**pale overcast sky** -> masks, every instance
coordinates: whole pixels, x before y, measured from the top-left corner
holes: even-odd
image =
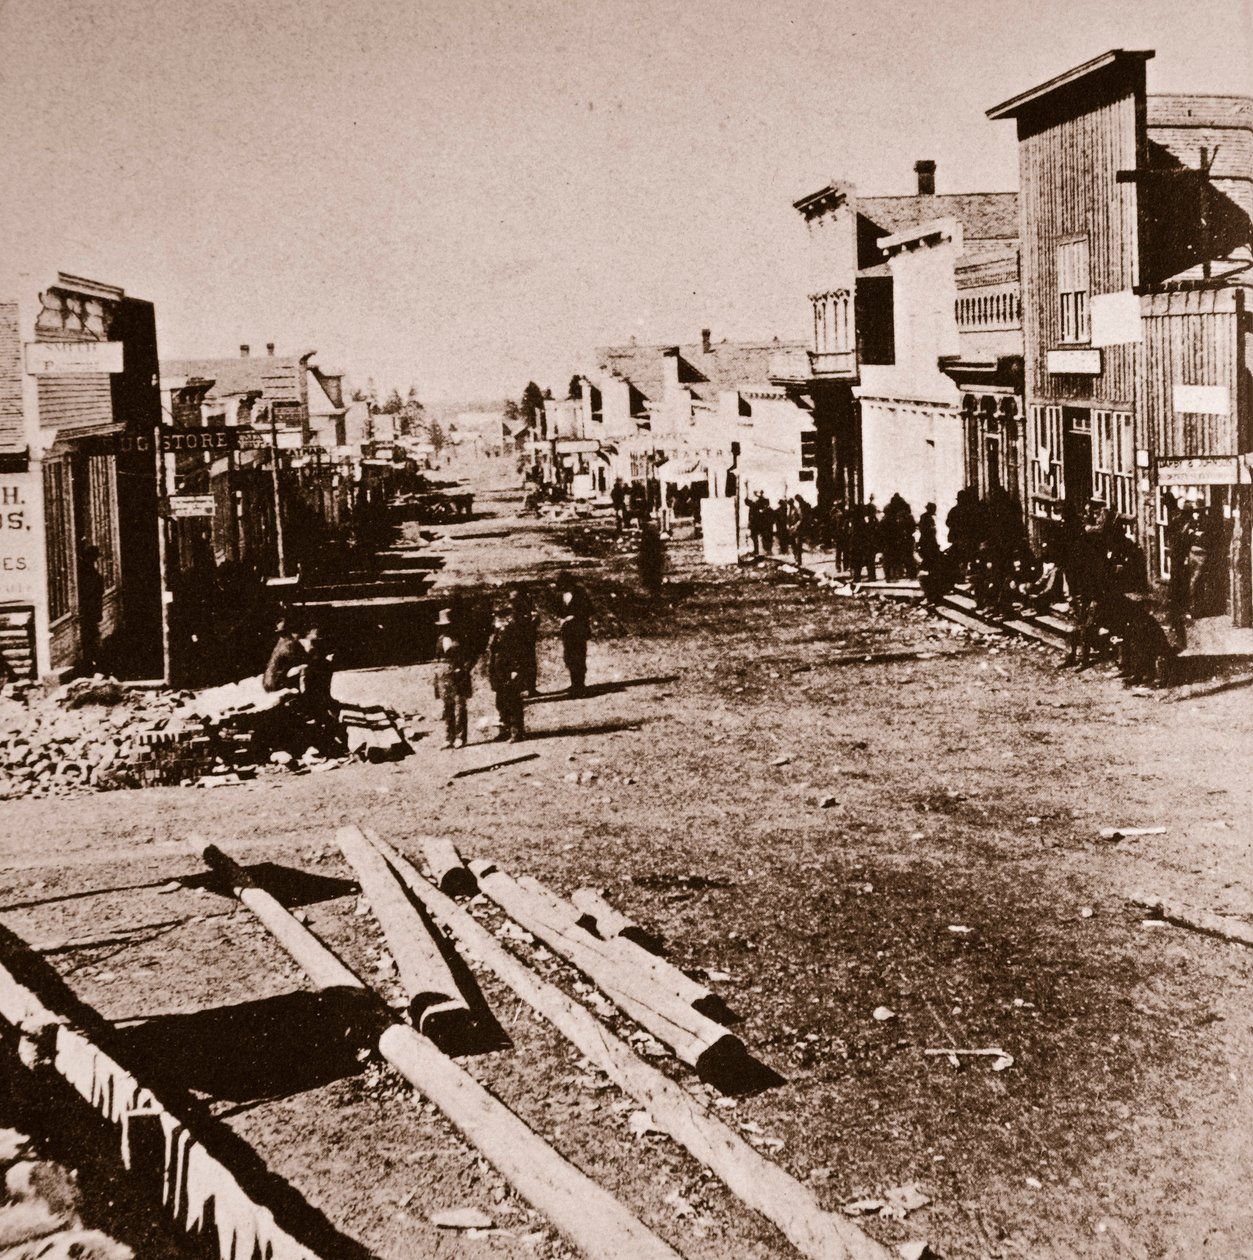
[[[385,387],[416,383],[424,399],[516,396],[530,376],[560,393],[586,347],[609,342],[696,340],[703,325],[730,339],[802,336],[808,318],[802,271],[804,232],[790,202],[837,176],[872,194],[911,192],[915,158],[937,159],[939,192],[1014,189],[1017,180],[1013,125],[985,121],[986,107],[1111,47],[1154,48],[1149,91],[1251,93],[1253,7],[1245,0],[903,0],[685,0],[444,0],[282,0],[252,4],[222,0],[0,0],[0,148],[4,169],[0,224],[7,267],[60,268],[118,284],[156,303],[163,357],[234,354],[240,342],[319,351],[319,361]]]

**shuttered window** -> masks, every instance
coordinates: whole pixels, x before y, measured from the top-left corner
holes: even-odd
[[[1135,510],[1134,489],[1134,422],[1132,413],[1097,410],[1093,414],[1093,470],[1094,492],[1120,516],[1132,518]]]
[[[1058,503],[1064,496],[1062,411],[1060,406],[1035,405],[1031,409],[1029,440],[1029,489],[1033,514],[1046,517],[1053,515],[1049,505]]]
[[[1063,243],[1057,247],[1057,269],[1060,310],[1060,340],[1065,343],[1086,343],[1090,341],[1090,298],[1089,244],[1087,238]]]
[[[118,561],[118,526],[116,508],[116,462],[111,456],[99,455],[89,457],[87,463],[89,512],[84,531],[86,539],[99,550],[98,568],[106,590],[118,585],[119,568]]]
[[[44,487],[49,620],[54,623],[71,612],[75,606],[77,588],[74,519],[71,485],[71,470],[67,460],[59,459],[46,462],[43,469]]]

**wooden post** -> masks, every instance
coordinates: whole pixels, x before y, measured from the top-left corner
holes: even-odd
[[[527,891],[488,861],[471,862],[481,890],[501,907],[506,913],[597,984],[617,1007],[672,1049],[678,1058],[700,1072],[722,1074],[728,1061],[747,1059],[743,1045],[723,1027],[704,1017],[659,985],[646,972],[638,972],[597,948],[597,942],[571,921],[562,925],[543,899]]]
[[[774,1224],[803,1255],[813,1260],[891,1260],[888,1251],[863,1233],[854,1223],[824,1211],[809,1190],[707,1111],[706,1105],[641,1058],[626,1042],[612,1033],[586,1009],[523,964],[464,909],[421,877],[416,868],[390,845],[370,832],[369,837],[432,916],[454,935],[459,943],[564,1035],[590,1061],[647,1110],[654,1123],[715,1174],[747,1206]]]
[[[1166,902],[1161,898],[1138,892],[1130,895],[1129,899],[1135,904],[1159,915],[1165,921],[1210,935],[1249,946],[1253,946],[1253,926],[1238,919],[1203,910],[1198,910]]]
[[[473,1023],[471,1012],[432,934],[434,930],[410,901],[384,858],[355,825],[339,828],[336,837],[339,847],[357,874],[363,892],[381,926],[410,1003],[410,1012],[416,1026],[438,1044],[451,1048],[465,1045]]]

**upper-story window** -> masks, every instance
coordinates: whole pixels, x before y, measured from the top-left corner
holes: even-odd
[[[1057,266],[1060,321],[1060,340],[1065,343],[1086,343],[1090,341],[1090,297],[1089,240],[1085,237],[1057,245]]]

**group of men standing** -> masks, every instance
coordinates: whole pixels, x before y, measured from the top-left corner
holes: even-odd
[[[507,602],[492,613],[492,630],[486,642],[487,678],[494,695],[499,724],[497,739],[517,742],[525,738],[525,698],[538,695],[538,659],[539,619],[529,593],[522,585],[510,588]],[[439,612],[437,632],[435,695],[441,701],[445,732],[444,748],[465,747],[468,741],[468,701],[473,691],[473,670],[483,652],[467,616],[454,617],[454,609],[448,608]],[[592,609],[587,595],[569,574],[561,574],[556,582],[556,616],[564,663],[569,676],[569,695],[581,695],[586,687],[587,649],[591,634]]]
[[[790,550],[797,565],[802,564],[803,550],[809,534],[811,507],[799,493],[789,498],[781,497],[775,505],[771,504],[764,492],[759,490],[748,502],[747,509],[749,531],[755,555],[772,553],[774,541],[778,543],[780,554],[786,555]]]

